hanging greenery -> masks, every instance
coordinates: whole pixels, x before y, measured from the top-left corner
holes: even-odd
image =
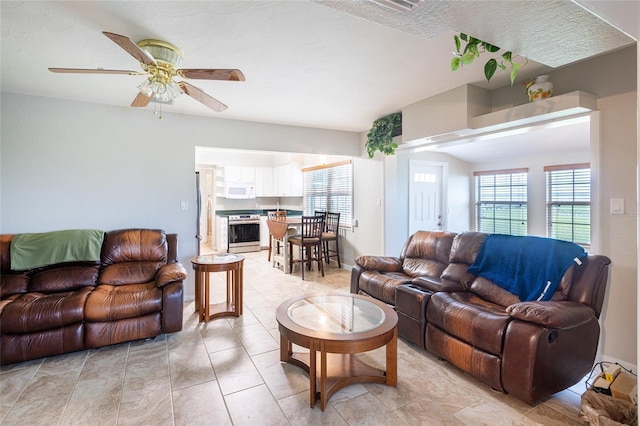
[[[499,51],[500,47],[488,43],[463,33],[454,36],[454,40],[456,49],[455,55],[451,62],[451,70],[455,71],[464,65],[470,64],[483,53],[495,53]],[[513,62],[513,55],[511,51],[507,51],[498,56],[491,58],[485,63],[484,70],[485,77],[489,82],[499,67],[503,71],[510,67],[510,77],[512,86],[522,65],[526,65],[527,61],[523,64]],[[467,43],[461,51],[461,41]]]
[[[400,111],[378,119],[374,121],[371,129],[367,135],[367,140],[365,145],[369,158],[373,158],[376,151],[379,151],[386,155],[391,155],[395,153],[395,149],[399,146],[393,142],[393,137],[400,134],[402,123],[402,115]]]

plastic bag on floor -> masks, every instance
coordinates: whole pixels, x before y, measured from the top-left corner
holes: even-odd
[[[582,417],[591,424],[597,426],[630,425],[637,425],[637,406],[631,402],[596,392],[589,388],[581,397],[581,401]]]

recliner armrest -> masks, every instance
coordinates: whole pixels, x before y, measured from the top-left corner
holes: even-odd
[[[412,283],[422,288],[435,292],[443,291],[444,292],[460,292],[466,290],[461,283],[445,280],[436,279],[428,277],[424,277],[420,276],[422,277],[417,277],[412,280]]]
[[[355,259],[355,263],[361,267],[366,270],[374,270],[382,272],[398,272],[402,271],[402,263],[400,259],[396,257],[382,256],[360,256]]]
[[[159,269],[156,275],[156,284],[158,287],[162,287],[172,282],[181,281],[187,278],[187,273],[184,267],[178,262],[174,262],[163,266]]]
[[[532,322],[546,327],[559,328],[574,327],[586,323],[595,317],[595,313],[593,309],[579,302],[565,301],[533,301],[531,302],[522,302],[511,305],[506,308],[506,312],[512,317],[523,321]]]

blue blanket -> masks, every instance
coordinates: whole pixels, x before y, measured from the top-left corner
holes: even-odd
[[[499,286],[518,296],[521,301],[544,300],[550,300],[564,274],[574,261],[578,262],[587,255],[584,249],[575,243],[541,237],[492,234],[486,238],[473,264],[469,267],[468,271],[473,274],[490,280]]]

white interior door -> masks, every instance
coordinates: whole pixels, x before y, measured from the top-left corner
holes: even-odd
[[[446,163],[439,163],[426,161],[410,160],[409,171],[409,231],[410,235],[419,230],[440,230],[444,229],[445,224],[443,195],[445,187],[445,183]]]

